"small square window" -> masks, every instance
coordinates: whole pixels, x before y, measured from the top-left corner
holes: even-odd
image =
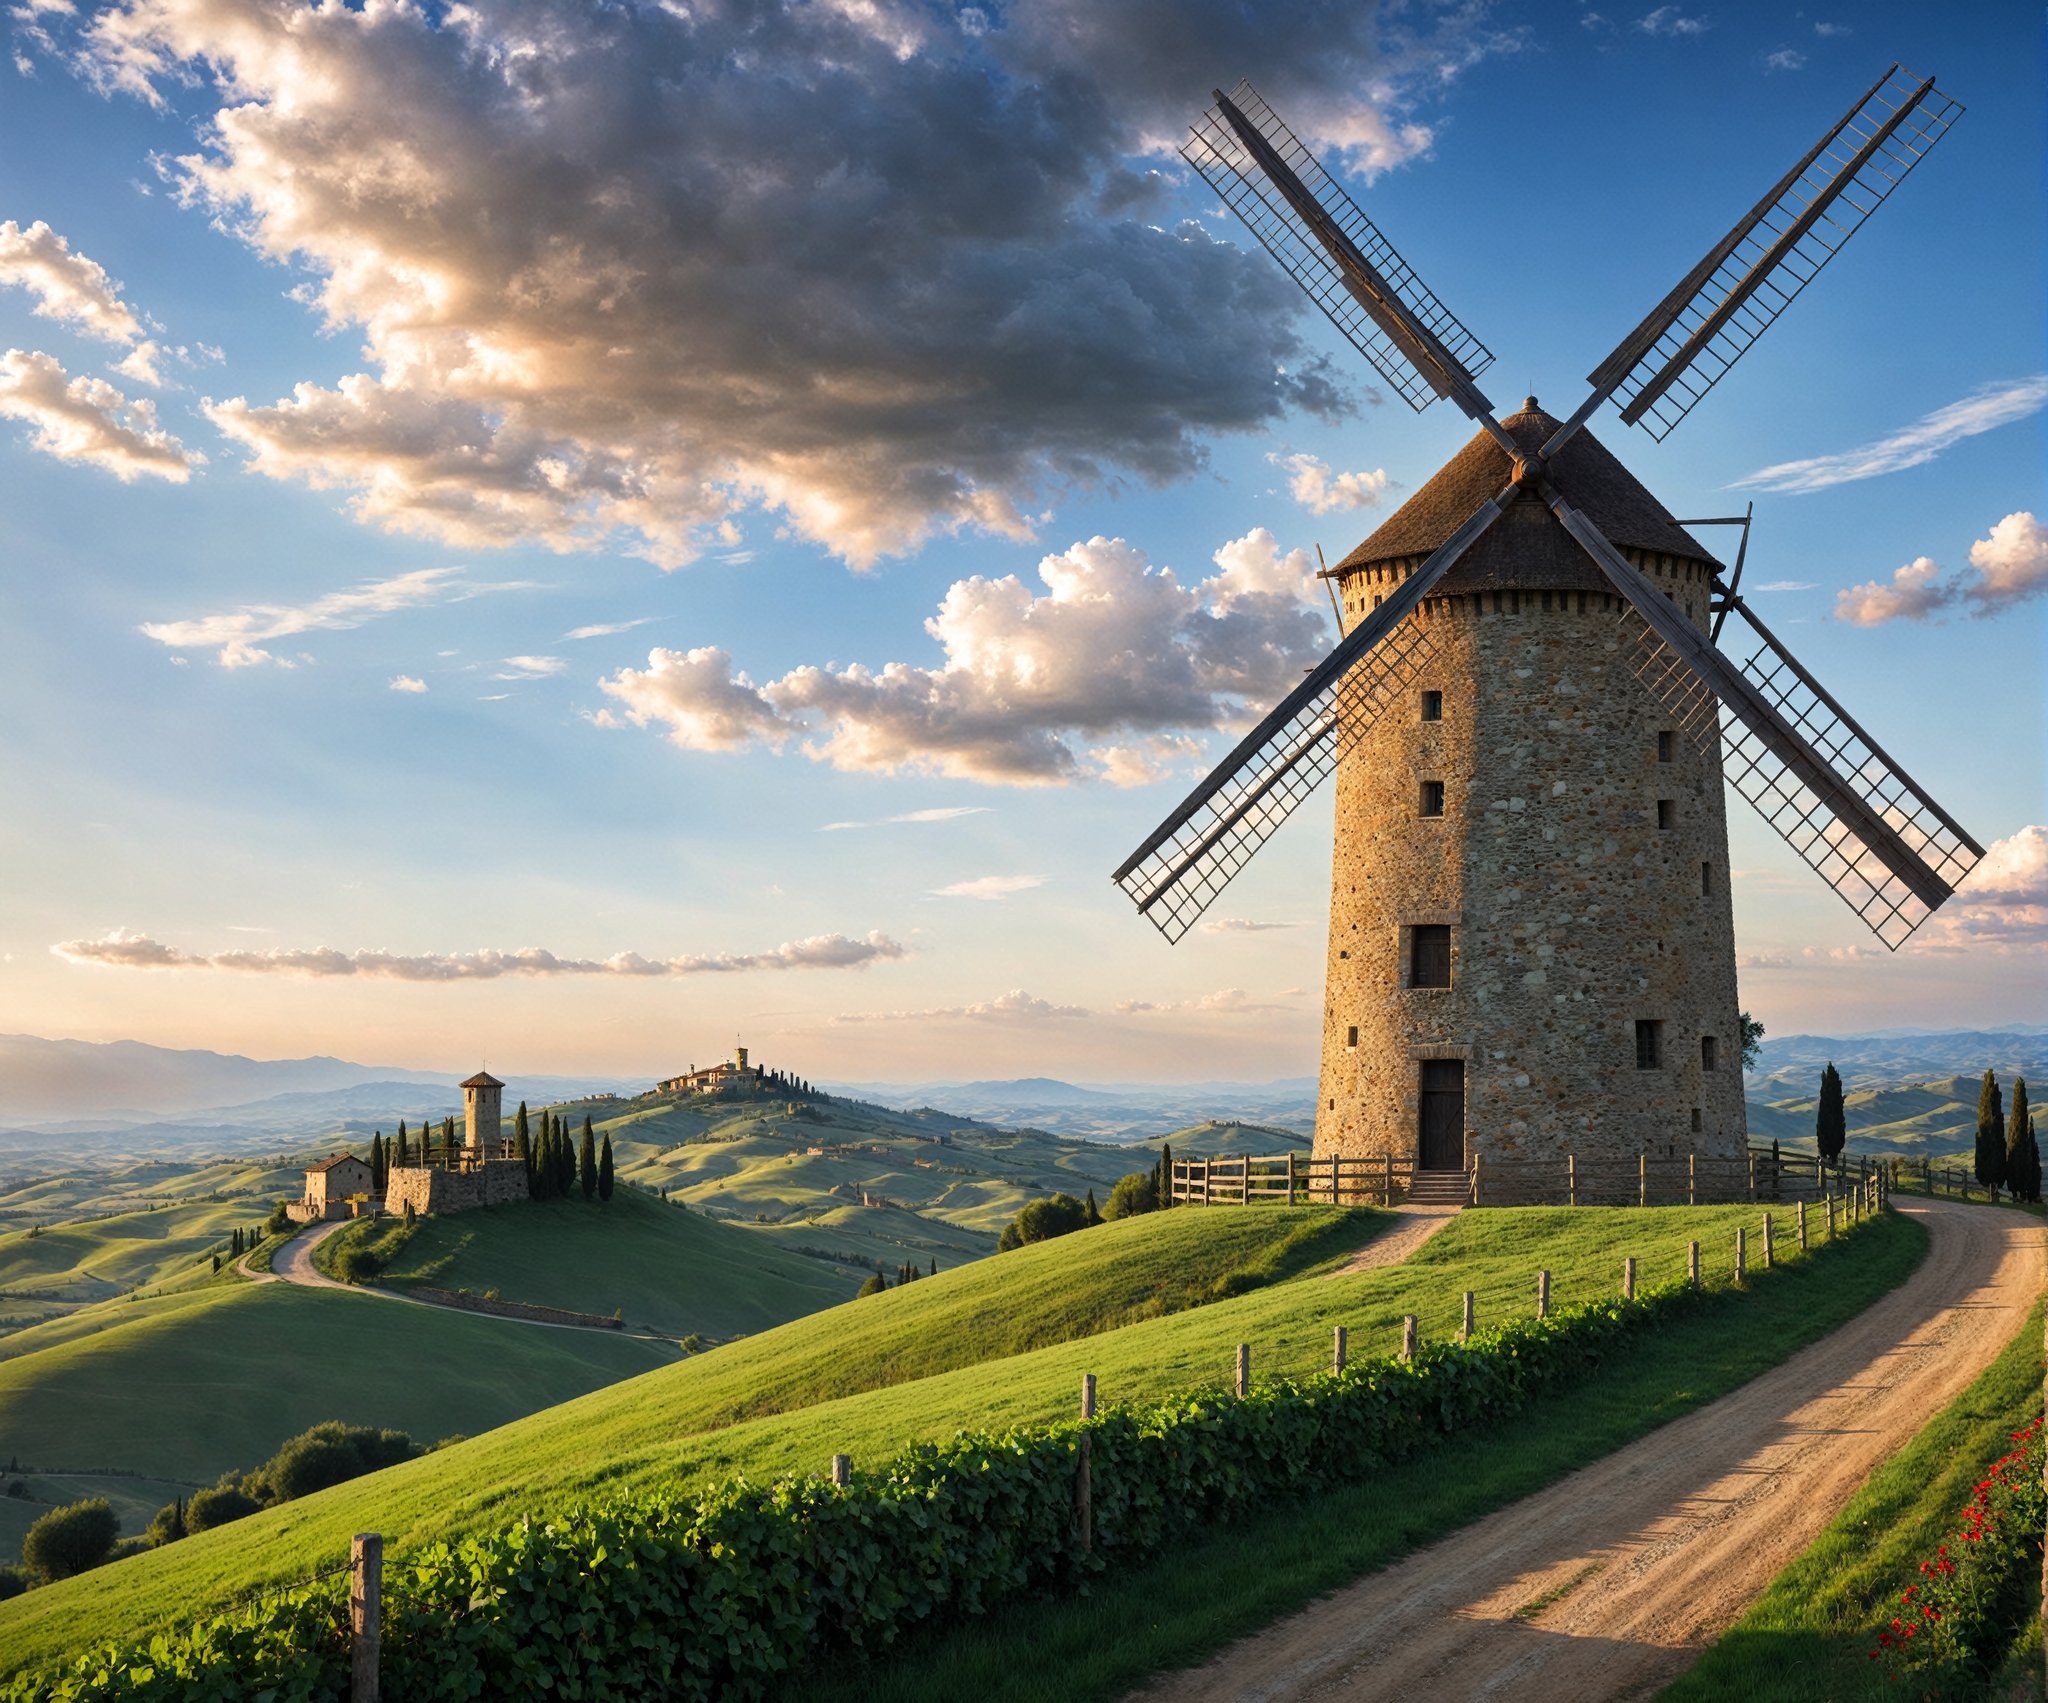
[[[1442,817],[1445,812],[1445,786],[1441,780],[1426,780],[1421,783],[1419,814],[1424,817]]]
[[[1637,1068],[1645,1070],[1661,1068],[1661,1038],[1662,1022],[1657,1020],[1638,1020],[1635,1024],[1636,1058]]]
[[[1703,1035],[1701,1039],[1701,1059],[1703,1071],[1713,1071],[1717,1069],[1717,1039],[1711,1035]]]
[[[1410,931],[1410,986],[1414,988],[1447,988],[1451,986],[1451,929],[1449,925],[1415,925]]]
[[[1675,825],[1675,799],[1658,799],[1656,803],[1656,822],[1659,830],[1671,830]]]
[[[1434,722],[1443,720],[1443,695],[1441,691],[1426,690],[1421,693],[1421,719],[1426,722]]]
[[[1693,1107],[1691,1113],[1691,1128],[1694,1133],[1701,1132],[1703,1125],[1701,1108]]]
[[[1701,863],[1701,882],[1700,889],[1702,896],[1710,896],[1713,890],[1712,883],[1712,865],[1706,861]]]
[[[1346,1043],[1347,1049],[1355,1049],[1358,1044],[1358,1029],[1356,1025],[1350,1025],[1347,1030],[1347,1039]]]
[[[1657,732],[1657,760],[1660,764],[1673,762],[1675,758],[1675,734],[1669,730]]]

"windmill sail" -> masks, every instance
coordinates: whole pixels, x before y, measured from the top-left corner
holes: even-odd
[[[1962,106],[1895,64],[1589,376],[1597,397],[1616,396],[1625,423],[1642,425],[1656,440],[1664,438],[1806,286],[1962,114]]]
[[[1494,357],[1441,303],[1249,83],[1240,82],[1229,98],[1217,93],[1215,105],[1200,118],[1182,152],[1282,266],[1398,393],[1419,413],[1440,395],[1451,397],[1476,418],[1492,409],[1473,381]]]
[[[1704,746],[1720,736],[1725,777],[1890,948],[1895,950],[1948,897],[1982,852],[1766,633],[1764,647],[1741,669],[1733,664],[1579,512],[1554,495],[1552,510],[1630,602],[1625,618],[1635,628],[1637,676],[1664,702],[1679,726]]]
[[[1346,637],[1238,746],[1112,876],[1169,941],[1178,941],[1300,801],[1308,796],[1427,664],[1434,652],[1425,627],[1410,618],[1424,597],[1499,514],[1507,493],[1482,507]]]

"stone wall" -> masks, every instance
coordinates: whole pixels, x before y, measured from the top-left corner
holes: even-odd
[[[453,1171],[438,1167],[393,1168],[389,1174],[384,1204],[385,1212],[401,1216],[409,1204],[416,1214],[438,1213],[447,1214],[529,1198],[525,1167],[518,1159],[486,1161],[480,1168]]]
[[[1417,614],[1436,655],[1340,760],[1317,1154],[1416,1156],[1423,1060],[1464,1061],[1466,1156],[1663,1155],[1740,1156],[1746,1141],[1724,799],[1718,748],[1695,746],[1629,672],[1625,601],[1601,592],[1522,590],[1431,597]],[[1705,620],[1708,585],[1702,564],[1630,554],[1698,624]],[[1439,990],[1408,987],[1413,927],[1450,925],[1451,986]],[[1413,564],[1358,569],[1343,584],[1347,620],[1373,605]],[[1660,1064],[1638,1069],[1636,1024],[1660,1023]],[[1443,783],[1443,815],[1419,814],[1424,781]],[[1442,692],[1442,720],[1422,721],[1422,691]],[[1673,734],[1661,761],[1658,734]]]

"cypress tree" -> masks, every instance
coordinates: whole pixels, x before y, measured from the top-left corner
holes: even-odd
[[[516,1155],[524,1169],[529,1198],[535,1198],[536,1192],[534,1157],[528,1131],[522,1120],[515,1128],[515,1147]]]
[[[400,1168],[410,1168],[412,1163],[408,1142],[407,1127],[402,1118],[399,1122],[396,1138],[397,1150],[397,1163]]]
[[[2039,1197],[2038,1176],[2028,1177],[2028,1151],[2033,1137],[2025,1078],[2017,1076],[2011,1103],[2009,1130],[2001,1165],[2001,1181],[2015,1200],[2029,1200]],[[2033,1169],[2038,1170],[2038,1156],[2033,1159]]]
[[[597,1186],[600,1201],[609,1201],[613,1195],[615,1184],[614,1161],[611,1138],[608,1132],[603,1136],[598,1161]]]
[[[1973,1170],[1977,1181],[1993,1192],[2003,1182],[2005,1141],[2003,1096],[1994,1071],[1986,1069],[1980,1091]]]
[[[1171,1142],[1162,1142],[1155,1196],[1161,1210],[1173,1205],[1172,1183],[1173,1179]]]
[[[2008,1148],[2006,1173],[2008,1189],[2016,1199],[2039,1203],[2042,1198],[2042,1172],[2039,1148],[2032,1117],[2028,1115],[2023,1129],[2018,1128],[2015,1119],[2015,1134]]]
[[[1096,1226],[1103,1222],[1093,1191],[1092,1186],[1087,1192],[1085,1204],[1084,1226]]]
[[[452,1161],[456,1151],[457,1144],[454,1118],[451,1115],[444,1117],[442,1129],[444,1155]]]
[[[928,1275],[936,1276],[937,1272],[936,1258],[935,1255],[931,1257]]]
[[[536,1168],[539,1198],[546,1200],[556,1198],[558,1194],[559,1169],[555,1153],[555,1140],[551,1121],[544,1112],[541,1122],[541,1131],[536,1158]]]
[[[373,1132],[373,1139],[370,1148],[369,1164],[372,1174],[372,1189],[381,1194],[385,1185],[385,1160],[381,1132]]]
[[[596,1197],[598,1183],[597,1157],[593,1132],[590,1118],[586,1115],[581,1136],[579,1151],[579,1185],[582,1196],[587,1201]]]
[[[1823,1072],[1816,1121],[1816,1144],[1821,1157],[1831,1165],[1837,1163],[1846,1143],[1845,1113],[1841,1081],[1834,1065],[1829,1061]]]

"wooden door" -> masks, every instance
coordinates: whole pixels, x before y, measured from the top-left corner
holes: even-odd
[[[1465,1165],[1464,1119],[1464,1063],[1460,1060],[1426,1060],[1421,1062],[1419,1168],[1426,1170],[1463,1170]]]

